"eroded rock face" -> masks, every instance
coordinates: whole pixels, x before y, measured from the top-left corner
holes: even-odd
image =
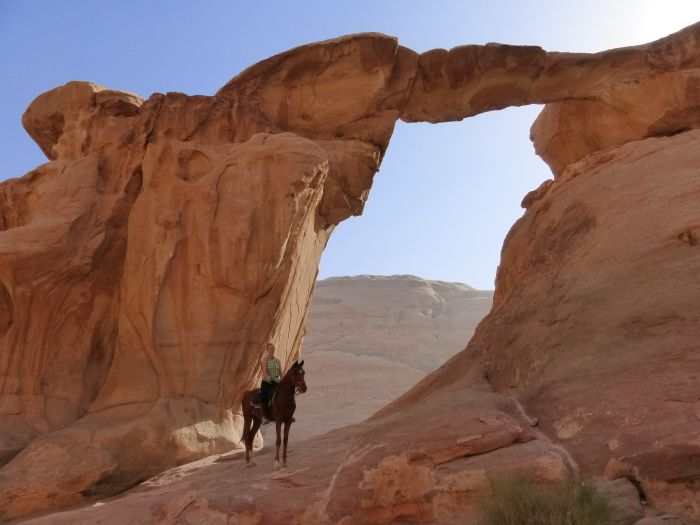
[[[699,190],[700,130],[668,137],[647,139],[591,156],[569,168],[535,200],[510,233],[504,246],[493,310],[478,329],[470,346],[488,355],[491,382],[500,392],[518,396],[529,414],[540,419],[540,428],[568,448],[582,467],[595,474],[603,474],[611,460],[628,464],[631,470],[608,469],[609,474],[636,477],[652,503],[694,519],[700,518],[700,497],[694,488],[700,473],[696,460],[700,426],[697,414],[700,397],[700,342],[697,272],[700,262],[697,197]]]
[[[248,96],[261,83],[271,87],[280,74],[292,81],[291,72],[298,70],[300,81],[312,82],[315,76],[303,74],[304,64],[319,60],[303,51],[286,55],[272,71],[253,67],[215,97],[190,97],[179,94],[155,95],[145,102],[133,95],[75,81],[38,97],[24,115],[24,125],[51,161],[22,178],[1,184],[0,281],[0,388],[0,458],[10,462],[0,470],[0,516],[9,518],[124,489],[172,465],[238,446],[240,421],[234,413],[244,390],[255,382],[256,367],[264,342],[273,340],[283,351],[284,364],[297,357],[306,312],[321,252],[335,223],[361,210],[397,114],[383,95],[383,88],[405,92],[408,79],[393,66],[398,47],[394,38],[371,36],[332,41],[319,48],[327,51],[325,73],[333,77],[351,72],[355,88],[367,97],[328,116],[336,123],[354,121],[349,130],[323,129],[319,121],[292,132],[299,121],[265,113],[278,95],[283,103],[289,94],[275,91],[259,100]],[[366,127],[356,123],[364,117],[371,121]]]
[[[383,35],[365,34],[305,46],[266,60],[240,74],[212,97],[156,94],[147,99],[77,81],[38,97],[25,114],[23,124],[51,161],[21,178],[0,184],[0,459],[8,462],[0,471],[0,520],[72,504],[124,489],[169,466],[234,447],[240,430],[235,408],[244,389],[256,381],[255,365],[266,340],[276,341],[287,364],[297,355],[320,254],[335,224],[361,211],[396,120],[442,122],[512,105],[551,102],[533,130],[537,148],[558,177],[524,199],[529,211],[506,238],[493,311],[465,351],[359,429],[318,442],[328,455],[311,454],[315,478],[293,495],[294,509],[259,500],[272,523],[294,514],[298,523],[336,522],[348,516],[360,523],[386,523],[398,518],[460,522],[468,518],[469,492],[502,465],[542,466],[551,478],[577,468],[561,448],[527,426],[532,421],[507,394],[516,395],[552,437],[570,447],[584,471],[602,472],[609,458],[628,466],[654,501],[697,519],[697,476],[657,465],[670,457],[679,465],[697,439],[697,256],[696,170],[698,133],[696,75],[700,24],[648,45],[593,54],[548,53],[539,48],[492,45],[430,51],[419,56]],[[253,523],[263,517],[244,494],[233,504],[228,486],[225,504]],[[204,512],[221,503],[200,498],[190,511]],[[395,478],[402,488],[389,491],[386,480]],[[522,442],[538,451],[523,455]],[[477,466],[485,473],[460,474]],[[501,464],[488,454],[505,454]],[[447,505],[454,514],[437,515]]]

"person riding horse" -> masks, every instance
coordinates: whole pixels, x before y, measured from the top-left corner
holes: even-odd
[[[241,440],[245,443],[247,466],[255,465],[253,458],[253,440],[260,427],[265,415],[276,423],[276,443],[275,468],[279,467],[280,444],[283,444],[283,462],[286,467],[287,460],[287,446],[290,427],[295,420],[293,416],[296,409],[295,396],[307,392],[307,386],[305,380],[304,361],[295,361],[289,368],[282,378],[274,381],[280,374],[279,362],[274,356],[275,346],[268,342],[265,349],[266,354],[261,362],[261,370],[263,374],[263,381],[262,386],[266,389],[262,407],[253,401],[263,396],[257,389],[246,391],[243,396],[241,403],[242,412],[244,420]],[[276,394],[270,400],[270,386]],[[282,426],[284,436],[282,440]]]

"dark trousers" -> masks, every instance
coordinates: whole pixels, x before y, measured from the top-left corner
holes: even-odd
[[[263,380],[261,383],[261,405],[265,411],[267,408],[268,402],[277,386],[275,383]]]

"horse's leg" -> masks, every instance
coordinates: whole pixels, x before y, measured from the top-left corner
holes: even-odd
[[[284,421],[284,427],[283,450],[283,466],[287,467],[287,448],[289,432],[291,425],[291,421]]]
[[[250,438],[250,432],[252,424],[252,416],[249,414],[244,414],[243,439],[245,447],[246,455],[246,462],[247,466],[250,466],[251,458],[251,451],[252,447],[251,445],[252,441]]]
[[[275,422],[276,426],[276,452],[274,466],[273,465],[274,470],[279,469],[279,456],[281,441],[281,427],[282,423],[278,418]]]
[[[249,466],[255,466],[256,464],[253,454],[253,442],[256,435],[261,425],[261,420],[255,417],[251,416],[252,424],[250,429],[248,430],[246,447],[247,459],[248,457],[248,451],[250,451],[250,462]]]
[[[243,424],[241,441],[243,441],[245,447],[246,457],[246,464],[249,465],[250,461],[250,454],[248,444],[248,437],[249,429],[251,422],[250,404],[249,401],[250,392],[245,392],[241,401],[241,410],[243,417]]]

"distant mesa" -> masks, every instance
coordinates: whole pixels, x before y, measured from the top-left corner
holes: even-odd
[[[373,274],[349,277],[330,277],[317,282],[306,323],[307,331],[302,347],[307,373],[315,388],[298,404],[299,420],[305,423],[295,428],[295,436],[307,437],[350,424],[360,422],[401,395],[426,375],[463,349],[477,325],[490,309],[493,291],[477,291],[466,284],[432,281],[409,275],[377,276]]]

